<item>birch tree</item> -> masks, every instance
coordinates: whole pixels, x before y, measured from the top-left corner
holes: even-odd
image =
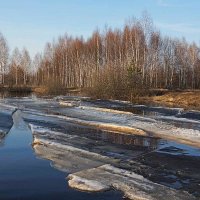
[[[21,58],[22,58],[21,54],[18,48],[15,48],[13,51],[13,52],[11,60],[11,65],[14,71],[15,75],[15,85],[17,86],[19,83],[20,78],[19,75],[19,70],[21,62]]]
[[[23,84],[26,85],[28,80],[28,74],[30,73],[31,69],[31,59],[28,51],[25,47],[22,52],[20,66],[21,70],[22,68],[23,78]]]
[[[6,39],[4,37],[0,32],[0,84],[4,84],[5,82],[5,75],[8,71],[8,64],[9,50]]]

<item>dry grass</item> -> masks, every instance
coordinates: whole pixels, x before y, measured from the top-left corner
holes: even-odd
[[[200,91],[198,90],[199,91],[194,91],[176,92],[170,92],[165,94],[161,96],[154,96],[147,98],[144,99],[147,100],[151,102],[162,104],[165,104],[170,106],[174,106],[183,107],[187,109],[188,108],[194,108],[200,110]]]
[[[34,93],[39,94],[47,94],[48,90],[48,88],[44,87],[35,87],[33,90]]]

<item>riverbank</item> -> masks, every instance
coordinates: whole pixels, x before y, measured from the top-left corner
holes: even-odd
[[[143,95],[139,96],[137,96],[131,100],[133,104],[145,104],[156,105],[172,107],[181,107],[187,110],[192,109],[196,110],[200,110],[200,90],[177,90],[159,89],[149,89]],[[92,98],[96,99],[93,95],[86,90],[83,94],[89,96]],[[130,101],[130,100],[130,99],[124,96],[124,97],[118,99],[118,100],[125,101]],[[115,100],[115,98],[110,97],[106,98],[100,97],[100,99],[110,99]]]
[[[181,107],[185,109],[189,109],[200,110],[200,90],[188,90],[172,91],[165,89],[151,89],[146,96],[140,97],[135,98],[133,103],[159,105],[163,106],[176,107]],[[97,99],[92,96],[92,94],[88,94],[88,89],[74,88],[66,88],[58,89],[57,87],[53,88],[49,88],[46,86],[37,86],[39,87],[33,86],[35,87],[29,86],[11,86],[13,87],[5,86],[0,86],[0,92],[7,92],[12,93],[23,94],[33,93],[37,95],[37,96],[52,95],[65,95],[69,94],[72,95],[85,96],[89,96],[93,99]],[[126,98],[124,99],[118,99],[121,100],[127,100]]]
[[[185,109],[191,109],[200,110],[200,91],[198,90],[194,90],[196,91],[172,91],[166,92],[162,95],[155,96],[155,95],[148,97],[142,97],[140,100],[145,103],[156,104],[164,105],[172,107],[182,107]]]

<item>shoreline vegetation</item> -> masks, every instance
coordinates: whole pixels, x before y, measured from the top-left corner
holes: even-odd
[[[149,103],[153,103],[167,106],[172,107],[181,107],[185,109],[191,109],[200,110],[200,90],[185,90],[181,91],[169,91],[162,95],[155,96],[155,95],[148,97],[143,97],[141,98],[143,102]]]
[[[142,96],[138,96],[132,99],[131,103],[137,103],[152,104],[164,106],[175,107],[181,107],[185,109],[191,109],[200,110],[200,90],[178,90],[158,89],[150,89],[152,90],[148,90],[146,94]],[[71,94],[91,97],[93,99],[97,99],[97,97],[92,95],[91,90],[93,89],[87,88],[88,89],[82,88],[62,88],[58,91],[56,87],[51,89],[47,87],[43,86],[44,87],[22,86],[0,86],[0,92],[5,92],[22,94],[24,93],[28,94],[29,93],[33,93],[39,96],[50,95],[62,95]],[[117,99],[119,100],[123,100],[130,101],[126,97],[124,98]],[[111,99],[115,100],[115,98],[110,97],[108,98],[103,98],[106,99]]]

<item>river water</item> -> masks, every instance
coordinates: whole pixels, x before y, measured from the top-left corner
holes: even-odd
[[[115,131],[108,131],[95,128],[85,124],[74,124],[71,119],[88,120],[92,122],[104,123],[107,122],[121,125],[133,119],[126,116],[126,114],[116,113],[113,110],[127,112],[132,112],[137,118],[136,122],[149,123],[159,119],[160,127],[163,123],[178,128],[200,131],[199,113],[194,111],[185,112],[180,108],[173,109],[169,108],[144,105],[131,105],[124,102],[99,100],[95,101],[88,99],[81,100],[76,97],[65,97],[64,101],[69,103],[74,102],[79,103],[78,107],[60,107],[57,102],[51,99],[37,99],[34,95],[27,98],[7,98],[2,100],[3,104],[8,104],[19,108],[13,115],[13,126],[6,136],[2,139],[0,147],[0,199],[89,199],[123,199],[123,193],[112,190],[100,193],[90,193],[82,192],[69,188],[66,177],[71,173],[96,166],[99,166],[99,162],[91,160],[90,163],[85,163],[86,158],[65,153],[71,165],[63,165],[64,158],[61,151],[57,154],[49,149],[40,149],[32,145],[34,139],[29,125],[40,126],[65,134],[65,137],[48,135],[44,135],[41,139],[47,139],[64,145],[68,145],[104,156],[114,159],[120,160],[120,164],[114,164],[117,166],[126,168],[142,175],[157,183],[177,189],[182,189],[187,191],[197,197],[200,197],[200,175],[198,167],[200,163],[200,148],[175,141],[157,137],[140,136],[120,133]],[[137,162],[139,166],[146,166],[142,168],[129,164],[133,161]],[[68,116],[70,120],[67,121],[57,116]],[[103,111],[98,109],[108,109]],[[111,114],[109,109],[113,109]]]
[[[94,199],[100,200],[109,199],[122,199],[122,195],[118,192],[108,191],[110,192],[96,194],[79,192],[71,189],[68,187],[66,179],[67,174],[52,167],[51,166],[49,161],[42,159],[36,155],[31,145],[32,143],[32,135],[30,130],[27,125],[22,119],[20,111],[14,114],[14,124],[12,128],[6,137],[3,146],[0,147],[0,199],[30,199],[28,200],[43,199],[75,199],[79,200]]]

